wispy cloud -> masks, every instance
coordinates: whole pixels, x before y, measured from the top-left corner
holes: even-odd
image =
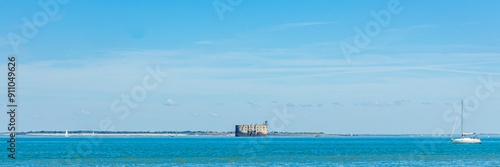
[[[421,104],[426,105],[432,105],[434,103],[430,102],[421,102]]]
[[[179,106],[179,104],[178,104],[174,101],[172,99],[168,99],[166,100],[165,100],[163,104],[166,106]]]
[[[212,41],[197,41],[193,43],[197,44],[206,45],[210,44],[214,44],[214,42]]]
[[[251,107],[255,108],[258,108],[262,106],[259,105],[251,102],[247,102],[247,105],[248,103]]]
[[[475,74],[492,75],[500,75],[500,73],[488,72],[472,71],[456,70],[441,69],[431,68],[425,68],[425,70],[434,71],[452,72],[456,73],[460,73]]]
[[[435,28],[438,26],[430,25],[417,25],[407,28],[411,30],[418,29],[431,28]]]
[[[292,28],[308,26],[320,25],[333,24],[337,22],[304,22],[302,23],[293,23],[278,25],[272,28],[275,30],[278,30]]]
[[[341,103],[337,102],[333,102],[330,104],[337,105],[343,105]]]
[[[262,50],[218,53],[214,54],[199,53],[187,51],[149,50],[136,50],[114,51],[119,55],[149,56],[149,60],[158,60],[157,63],[172,64],[171,66],[177,66],[197,64],[209,64],[215,68],[195,69],[192,68],[186,69],[191,71],[210,70],[210,72],[237,73],[241,74],[246,72],[257,73],[264,73],[267,75],[254,75],[257,76],[263,76],[272,75],[273,72],[279,73],[290,72],[291,75],[280,75],[280,77],[289,77],[293,76],[304,77],[310,77],[343,74],[366,73],[394,71],[415,70],[437,70],[441,69],[448,70],[452,70],[455,66],[442,63],[447,63],[457,57],[469,60],[471,57],[475,57],[469,61],[470,63],[464,65],[471,65],[479,61],[490,63],[498,57],[499,53],[478,53],[456,54],[435,54],[429,53],[423,54],[401,55],[397,58],[380,55],[365,55],[366,62],[357,62],[360,64],[356,67],[350,66],[343,66],[344,60],[332,60],[322,59],[312,60],[306,57],[302,58],[275,59],[269,57],[295,54],[302,51],[293,49],[281,50]],[[227,64],[241,64],[241,62],[253,62],[264,63],[262,68],[252,68],[244,66],[240,66],[237,68],[220,67]],[[431,59],[435,62],[434,65],[425,65],[415,64],[427,59]],[[378,60],[382,59],[387,60],[382,63],[375,63],[367,60]],[[165,61],[165,56],[172,57],[172,60]],[[333,64],[338,65],[335,67],[325,67],[326,64],[330,66]],[[466,71],[464,70],[460,72],[475,73],[472,71]],[[402,60],[406,64],[400,65],[396,65],[395,63],[401,64]],[[176,70],[185,70],[182,68],[176,68]],[[420,59],[413,59],[418,56]],[[485,67],[478,66],[480,69]],[[459,72],[457,71],[448,71],[451,72]]]
[[[315,105],[309,104],[300,104],[300,107],[313,107]]]
[[[81,110],[81,113],[88,115],[90,114],[90,112],[86,110],[82,109],[84,110]]]
[[[407,100],[394,100],[396,101],[388,102],[382,102],[378,101],[366,103],[366,102],[359,104],[362,106],[395,106],[404,104],[410,102]]]
[[[171,50],[159,50],[141,49],[114,49],[110,50],[106,50],[102,52],[104,52],[108,55],[119,56],[141,56],[139,57],[148,56],[182,56],[186,54],[186,52],[185,51]]]

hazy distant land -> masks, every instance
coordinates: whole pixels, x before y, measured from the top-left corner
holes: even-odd
[[[69,136],[93,136],[91,135],[100,136],[173,136],[171,137],[180,136],[234,136],[234,131],[225,132],[211,131],[98,131],[81,130],[77,131],[68,131]],[[443,134],[439,135],[431,134],[326,134],[322,132],[269,132],[267,136],[408,136],[412,137],[423,136],[450,136],[450,134]],[[37,136],[64,136],[67,131],[30,131],[26,132],[17,132],[16,135]],[[496,133],[480,133],[477,135],[484,136],[489,136],[500,135]],[[2,132],[0,135],[9,135],[10,133]]]

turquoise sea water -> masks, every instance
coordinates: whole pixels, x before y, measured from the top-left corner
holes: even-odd
[[[10,160],[7,156],[7,143],[4,144],[0,166],[51,166],[62,165],[85,166],[129,166],[133,165],[142,166],[190,166],[197,165],[220,166],[278,166],[286,165],[293,166],[364,165],[387,166],[399,165],[424,166],[430,165],[437,166],[475,165],[486,166],[500,166],[500,137],[482,138],[483,144],[479,145],[454,145],[450,144],[449,138],[433,137],[281,137],[253,138],[217,137],[82,137],[75,136],[67,137],[43,137],[21,136],[17,138],[17,160]],[[2,136],[1,140],[5,141],[8,139]]]

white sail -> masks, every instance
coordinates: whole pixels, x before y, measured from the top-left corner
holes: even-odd
[[[464,133],[463,130],[463,101],[462,99],[461,108],[461,138],[455,139],[451,138],[451,143],[454,144],[481,144],[481,139],[477,137],[476,138],[464,137],[470,135],[475,135],[475,133]],[[455,123],[452,134],[453,137],[453,134],[457,120],[456,119]]]
[[[69,137],[68,131],[66,131],[65,136],[65,137]]]

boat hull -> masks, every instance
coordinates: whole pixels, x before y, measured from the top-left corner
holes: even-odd
[[[481,144],[481,140],[480,139],[470,138],[461,138],[459,139],[452,139],[452,144]]]

